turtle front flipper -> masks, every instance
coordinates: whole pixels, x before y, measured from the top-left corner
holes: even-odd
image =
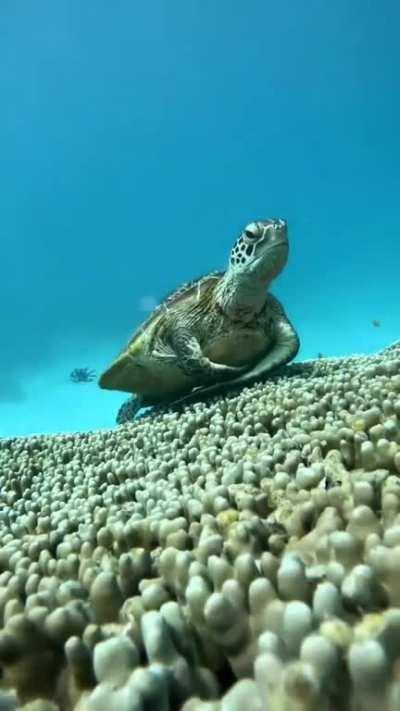
[[[300,345],[300,341],[297,333],[293,327],[279,301],[270,294],[265,308],[266,312],[266,328],[269,333],[272,340],[272,345],[261,358],[238,377],[229,382],[229,385],[241,385],[263,379],[267,373],[275,370],[291,361],[297,355]]]
[[[245,371],[245,367],[230,366],[212,361],[203,354],[199,341],[188,329],[174,325],[171,329],[168,335],[169,342],[176,356],[176,362],[178,366],[185,374],[194,379],[197,383],[206,385],[237,377]]]
[[[238,379],[240,383],[245,383],[248,381],[254,381],[262,378],[265,374],[278,368],[286,364],[296,356],[299,350],[300,342],[298,335],[284,314],[282,318],[276,321],[274,325],[274,344],[270,350],[252,367]]]
[[[206,387],[195,387],[191,392],[175,401],[173,405],[189,404],[191,402],[221,394],[236,387],[243,387],[258,380],[263,380],[267,374],[286,364],[297,355],[300,345],[299,337],[287,317],[283,309],[277,300],[273,298],[273,303],[275,314],[272,330],[273,338],[273,345],[259,360],[244,372],[226,382],[217,382]]]

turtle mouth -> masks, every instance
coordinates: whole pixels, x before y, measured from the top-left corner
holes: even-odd
[[[288,247],[288,242],[286,238],[282,237],[283,238],[279,238],[272,243],[265,247],[264,254],[285,246]]]
[[[260,251],[249,268],[251,272],[257,271],[263,263],[265,266],[270,265],[266,268],[272,268],[272,266],[282,262],[285,263],[288,257],[289,245],[287,240],[282,235],[282,237],[269,244],[263,244]]]
[[[260,222],[265,231],[266,230],[278,230],[278,231],[287,229],[287,223],[285,220],[278,218],[274,218],[272,219],[264,222]]]
[[[260,241],[263,241],[268,238],[271,240],[271,244],[267,246],[272,246],[271,247],[280,245],[288,242],[287,231],[287,225],[285,221],[276,219],[263,226],[262,236]]]

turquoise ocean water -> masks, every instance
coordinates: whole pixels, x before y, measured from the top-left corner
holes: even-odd
[[[400,5],[394,0],[279,0],[153,0],[148,2],[92,0],[2,0],[0,7],[0,437],[40,433],[89,430],[113,426],[116,410],[126,396],[99,390],[95,383],[75,384],[68,379],[72,369],[86,366],[99,373],[111,361],[153,304],[181,282],[225,265],[235,235],[252,219],[279,215],[288,219],[291,243],[290,263],[272,291],[282,300],[302,339],[300,358],[373,352],[399,338],[400,193]]]

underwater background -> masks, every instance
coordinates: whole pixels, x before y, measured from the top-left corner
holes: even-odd
[[[399,4],[393,0],[275,1],[173,0],[146,2],[91,0],[26,1],[2,0],[0,10],[0,305],[0,437],[42,433],[89,430],[114,426],[116,411],[128,394],[101,391],[95,382],[73,383],[69,374],[76,368],[87,367],[99,374],[110,363],[154,304],[179,283],[225,265],[231,246],[243,226],[254,219],[280,215],[288,220],[291,251],[288,266],[273,287],[300,335],[302,344],[297,360],[354,353],[372,353],[399,338],[400,205],[400,90]]]

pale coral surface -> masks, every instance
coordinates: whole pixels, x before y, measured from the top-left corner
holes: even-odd
[[[314,361],[287,367],[283,375],[207,403],[196,403],[179,412],[160,414],[108,431],[2,440],[0,446],[0,662],[3,672],[0,709],[119,711],[251,711],[351,711],[393,711],[400,708],[400,342],[376,355]]]

